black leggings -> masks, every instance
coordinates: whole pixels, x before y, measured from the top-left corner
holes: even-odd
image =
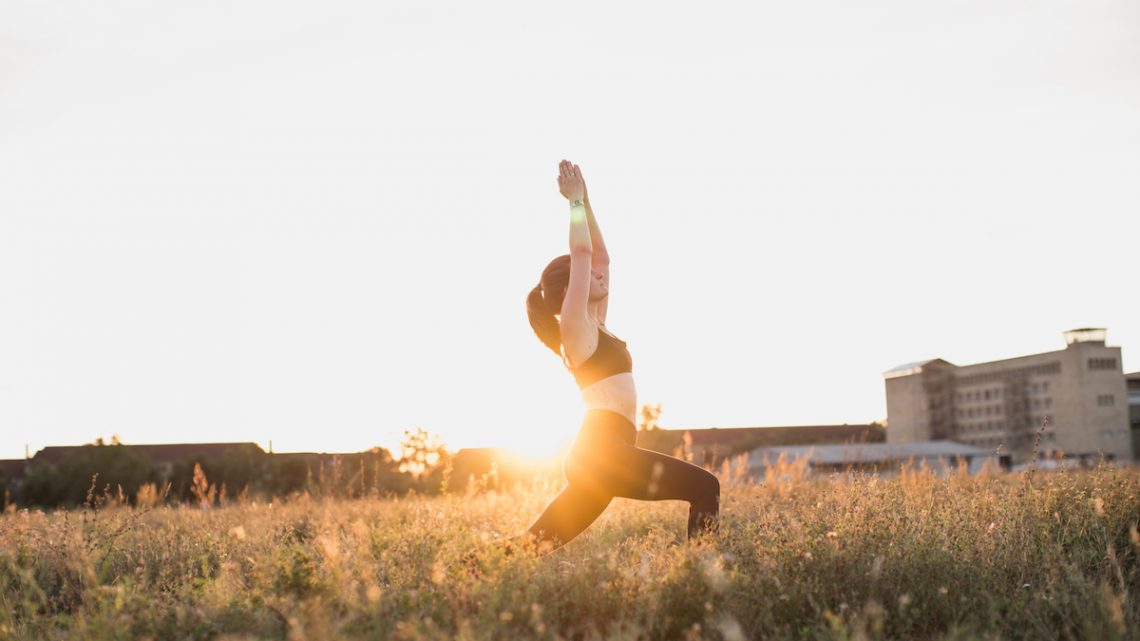
[[[636,428],[625,416],[608,410],[596,409],[588,411],[572,448],[562,467],[568,484],[551,502],[528,531],[549,547],[558,547],[575,537],[599,516],[614,497],[648,500],[684,500],[689,502],[688,535],[691,540],[703,532],[716,530],[720,488],[716,476],[702,468],[676,458],[635,446]]]

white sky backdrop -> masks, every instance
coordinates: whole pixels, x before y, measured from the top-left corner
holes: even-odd
[[[1130,0],[663,3],[147,2],[0,1],[0,458],[119,433],[125,442],[252,440],[279,450],[350,451],[397,443],[404,429],[423,425],[453,447],[499,445],[545,454],[573,435],[583,410],[571,377],[530,332],[523,301],[548,259],[566,251],[567,209],[553,178],[563,156],[581,164],[613,259],[609,328],[630,344],[641,403],[662,402],[665,427],[867,422],[886,415],[881,372],[902,362],[937,356],[962,364],[1058,349],[1067,327],[1106,326],[1129,371],[1140,367],[1140,304],[1135,286],[1140,204],[1140,4]]]

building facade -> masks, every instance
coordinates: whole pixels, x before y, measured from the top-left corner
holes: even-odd
[[[999,448],[1011,455],[1015,463],[1029,460],[1039,431],[1038,452],[1049,455],[1059,450],[1067,456],[1096,461],[1102,454],[1106,460],[1133,461],[1129,411],[1129,397],[1124,376],[1120,348],[1105,345],[1105,329],[1089,328],[1064,332],[1067,344],[1064,350],[963,366],[937,359],[905,364],[884,373],[888,415],[887,442],[894,443],[947,439],[983,448]]]

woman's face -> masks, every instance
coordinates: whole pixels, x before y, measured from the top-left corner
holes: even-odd
[[[602,273],[592,269],[590,277],[590,288],[588,296],[588,301],[598,301],[604,299],[608,294],[608,286],[605,281]],[[563,297],[566,294],[567,288],[563,288]]]
[[[601,272],[592,269],[590,287],[589,300],[594,301],[601,300],[608,296],[608,286],[604,280]]]

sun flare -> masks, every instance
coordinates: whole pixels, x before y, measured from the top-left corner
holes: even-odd
[[[502,451],[515,455],[521,460],[533,463],[548,462],[552,460],[561,460],[569,450],[573,442],[573,435],[531,433],[525,438],[518,439],[506,446],[500,447]]]

